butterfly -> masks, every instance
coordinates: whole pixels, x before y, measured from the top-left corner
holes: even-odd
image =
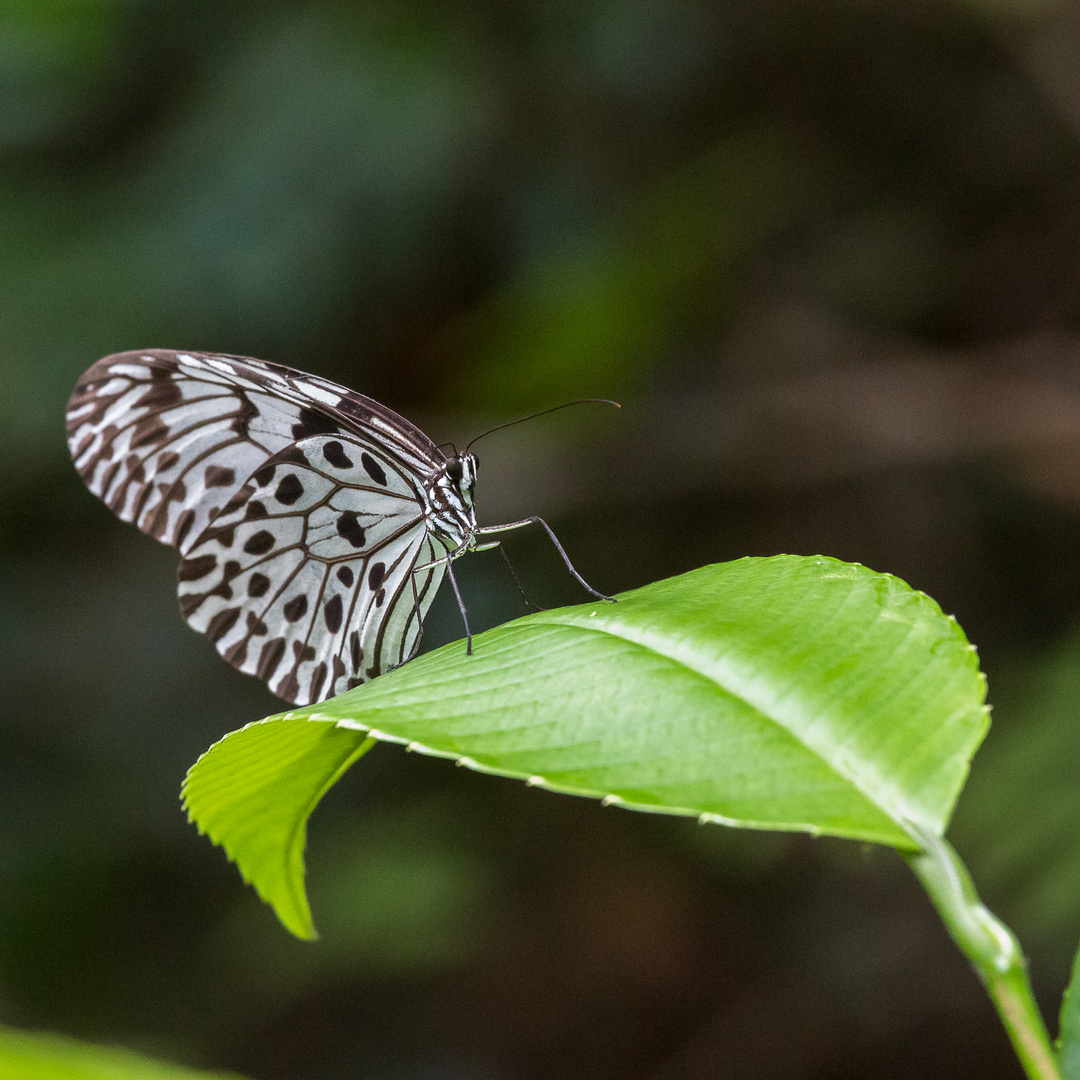
[[[596,597],[609,600],[581,579],[548,524],[536,516],[498,526],[478,527],[473,504],[478,462],[469,451],[446,454],[413,424],[374,400],[317,376],[248,357],[152,349],[115,354],[99,360],[79,378],[67,408],[68,445],[77,470],[90,489],[122,519],[179,550],[178,591],[182,615],[237,669],[262,679],[277,696],[301,706],[339,694],[409,660],[418,649],[425,616],[446,573],[465,619],[465,610],[451,564],[461,554],[498,545],[487,537],[531,524],[542,526],[577,581]]]

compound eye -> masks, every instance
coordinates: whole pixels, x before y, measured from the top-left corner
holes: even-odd
[[[461,461],[453,458],[447,465],[446,473],[449,479],[455,484],[459,484],[462,479],[463,473]]]

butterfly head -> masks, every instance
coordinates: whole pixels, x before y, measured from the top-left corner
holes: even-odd
[[[446,483],[460,498],[465,507],[471,508],[473,504],[478,463],[475,455],[465,452],[460,454],[455,454],[448,459],[444,475]]]

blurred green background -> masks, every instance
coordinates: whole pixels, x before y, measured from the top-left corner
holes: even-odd
[[[713,0],[484,0],[238,3],[233,0],[4,0],[0,19],[0,1023],[49,1029],[265,1080],[631,1080],[1020,1077],[990,1005],[901,861],[889,852],[797,836],[743,834],[601,808],[379,747],[336,788],[312,821],[308,867],[319,945],[293,942],[220,853],[185,823],[177,798],[184,770],[217,736],[281,707],[258,683],[233,671],[178,617],[173,553],[115,519],[78,481],[63,443],[63,405],[78,374],[103,354],[148,345],[250,354],[331,376],[402,411],[441,442],[578,396],[618,397],[623,411],[579,408],[495,435],[481,444],[480,519],[545,514],[587,580],[609,592],[741,554],[825,553],[894,573],[935,596],[978,643],[997,710],[950,833],[993,908],[1016,928],[1032,956],[1038,994],[1052,1017],[1080,932],[1080,5],[1043,0]],[[497,552],[457,564],[475,629],[526,610]],[[517,533],[506,545],[527,590],[548,607],[582,598],[542,537]],[[461,635],[449,591],[433,608],[426,648]]]

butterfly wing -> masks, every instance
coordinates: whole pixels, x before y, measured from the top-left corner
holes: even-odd
[[[70,400],[67,414],[68,444],[77,468],[92,492],[104,500],[117,515],[157,539],[186,551],[251,474],[270,456],[301,438],[343,430],[368,431],[372,445],[419,479],[438,471],[446,459],[422,432],[377,402],[318,377],[250,358],[156,350],[120,353],[100,360],[80,378]]]
[[[425,482],[445,465],[445,457],[418,429],[374,401],[320,378],[252,359],[154,350],[114,355],[96,363],[78,382],[68,410],[69,445],[80,475],[120,517],[181,551],[179,589],[182,613],[235,666],[266,681],[276,694],[301,705],[328,697],[407,660],[418,646],[422,620],[446,571],[442,563],[414,573],[412,568],[444,557],[452,544],[429,530]]]

